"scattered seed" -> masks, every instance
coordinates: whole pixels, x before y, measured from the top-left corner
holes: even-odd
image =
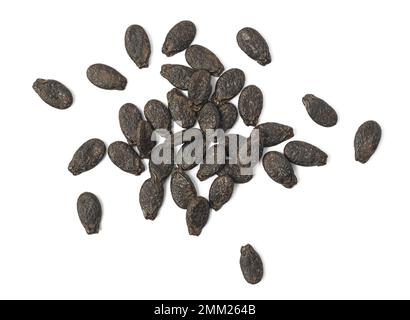
[[[169,57],[174,55],[185,50],[190,46],[194,39],[196,34],[196,28],[194,24],[190,21],[181,21],[174,26],[168,33],[162,47],[162,53]]]
[[[200,127],[203,132],[206,132],[206,130],[214,130],[218,128],[220,123],[220,114],[217,108],[214,103],[210,102],[209,102],[204,105],[199,113],[198,118],[198,122]]]
[[[57,109],[63,110],[69,108],[73,103],[73,98],[72,94],[68,88],[60,82],[53,80],[37,79],[32,86],[34,90],[44,102],[53,107]]]
[[[150,57],[151,53],[151,47],[149,39],[147,34],[143,27],[136,25],[132,25],[126,30],[125,39],[125,47],[127,52],[130,57],[134,62],[140,69],[148,67]]]
[[[239,113],[244,122],[248,126],[256,126],[259,120],[260,115],[263,107],[263,95],[261,91],[256,85],[251,85],[244,88],[241,93],[239,98],[238,105]]]
[[[382,131],[380,125],[376,122],[371,120],[363,123],[358,129],[356,133],[354,141],[355,157],[356,161],[358,161],[362,163],[366,163],[375,152],[379,144],[381,137]]]
[[[212,101],[218,104],[222,102],[225,102],[230,100],[240,93],[244,86],[245,82],[245,75],[243,71],[239,69],[234,68],[228,70],[222,74],[216,83],[215,91],[212,97]]]
[[[120,108],[119,113],[119,120],[121,129],[127,141],[131,146],[135,146],[138,140],[137,133],[137,126],[139,122],[143,120],[142,115],[138,107],[131,103],[127,103]]]
[[[128,173],[136,175],[140,175],[145,169],[144,165],[140,157],[137,153],[131,146],[124,142],[118,141],[111,144],[108,149],[108,153],[109,157],[114,164],[119,168],[124,171]]]
[[[337,124],[338,118],[336,111],[327,103],[323,100],[311,94],[308,94],[303,97],[302,101],[309,115],[313,121],[322,126],[327,127],[331,127]]]
[[[200,45],[192,45],[187,49],[185,53],[185,57],[187,62],[192,68],[197,70],[201,69],[206,70],[213,76],[220,76],[224,70],[224,67],[220,61],[215,54],[208,49]]]
[[[172,118],[177,124],[183,128],[190,128],[194,126],[197,120],[197,116],[193,109],[192,110],[193,103],[190,99],[186,97],[183,93],[176,89],[172,89],[167,95],[168,102],[168,106],[171,113]]]
[[[282,153],[274,151],[270,151],[264,155],[263,160],[263,166],[266,172],[271,179],[287,188],[291,188],[297,184],[297,178],[294,173],[291,163],[288,160]]]
[[[237,42],[242,51],[246,53],[250,58],[256,61],[261,65],[264,66],[271,63],[271,57],[268,45],[267,45],[266,41],[259,32],[252,28],[247,27],[240,30],[237,35]]]
[[[290,162],[302,166],[322,166],[326,164],[328,158],[327,154],[318,148],[308,143],[300,141],[292,141],[287,143],[284,149],[284,153]]]
[[[205,70],[196,70],[192,75],[189,82],[188,87],[188,96],[193,102],[196,106],[201,105],[207,101],[210,96],[212,89],[211,82],[211,76],[209,72]],[[195,111],[199,111],[201,107],[199,107],[194,109]]]
[[[161,73],[160,71],[161,76],[168,80],[173,86],[181,90],[188,90],[189,81],[194,71],[192,68],[183,65],[173,64],[164,64],[161,68]]]
[[[99,139],[90,139],[82,145],[80,147],[75,153],[70,163],[69,162],[68,170],[75,176],[79,175],[94,168],[101,162],[104,157],[106,153],[106,147],[104,142]]]
[[[96,86],[102,89],[111,90],[125,90],[127,83],[127,79],[115,69],[109,66],[102,64],[94,64],[88,68],[87,72],[87,76],[90,82]]]
[[[209,217],[209,212],[210,210],[208,200],[202,197],[195,197],[191,199],[188,205],[186,215],[186,220],[189,234],[195,236],[199,236],[207,222]]]
[[[144,108],[144,114],[146,118],[150,123],[154,129],[164,129],[170,131],[172,126],[172,119],[171,114],[169,110],[163,103],[158,100],[153,99],[153,100],[148,101]]]
[[[183,209],[187,209],[188,205],[191,200],[197,196],[197,192],[195,187],[192,181],[188,175],[183,171],[179,168],[174,170],[171,176],[171,181],[170,186],[172,197],[177,206]]]
[[[261,259],[259,255],[251,245],[247,244],[241,248],[240,266],[244,277],[247,282],[251,284],[257,284],[262,280],[263,276],[263,264]]]
[[[139,199],[140,205],[144,215],[145,219],[150,220],[155,220],[158,214],[159,210],[162,205],[164,197],[164,189],[162,183],[161,183],[151,178],[145,181],[142,186],[140,190]]]
[[[268,123],[263,123],[256,126],[255,129],[259,130],[259,135],[264,147],[272,147],[292,138],[294,135],[293,128],[282,124],[271,122],[266,122]]]
[[[101,217],[102,219],[102,210],[100,202],[97,197],[93,194],[89,192],[85,192],[78,197],[77,204],[77,209],[80,220],[88,235],[96,234],[99,232]]]
[[[234,186],[234,182],[232,178],[228,175],[224,175],[216,178],[213,182],[210,188],[209,195],[209,202],[211,207],[216,211],[220,210],[224,204],[226,204],[230,199],[233,193]]]

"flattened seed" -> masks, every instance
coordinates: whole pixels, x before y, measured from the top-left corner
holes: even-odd
[[[309,115],[313,121],[322,126],[327,127],[331,127],[337,124],[338,118],[336,111],[328,104],[323,100],[311,94],[308,94],[303,97],[302,101]]]
[[[240,30],[237,35],[236,39],[238,44],[242,51],[246,53],[250,58],[256,61],[261,65],[264,66],[271,63],[271,57],[268,45],[267,45],[266,41],[259,32],[252,28],[247,27]]]
[[[177,206],[183,209],[187,209],[188,205],[191,200],[197,196],[197,192],[195,187],[192,181],[188,175],[180,169],[175,169],[171,176],[171,181],[170,186],[172,197]]]
[[[238,111],[235,105],[231,104],[233,103],[226,102],[219,105],[218,106],[218,110],[220,114],[220,128],[225,131],[226,131],[232,128],[236,122],[238,117]]]
[[[284,153],[290,162],[302,166],[322,166],[326,164],[328,158],[327,154],[318,148],[308,143],[301,141],[292,141],[287,143],[284,149]]]
[[[253,177],[253,174],[246,174],[242,172],[243,168],[241,168],[238,164],[234,164],[228,163],[216,174],[219,176],[229,175],[233,180],[235,183],[242,184],[249,182]]]
[[[173,146],[168,144],[165,142],[160,144],[153,148],[150,159],[149,164],[149,170],[151,178],[159,182],[164,182],[171,174],[174,167],[174,150]],[[164,150],[169,153],[164,156]],[[160,157],[153,157],[158,155]],[[157,147],[159,151],[157,153]]]
[[[211,207],[216,211],[220,210],[224,204],[226,204],[230,199],[233,193],[234,187],[234,182],[232,178],[228,175],[224,175],[216,178],[213,182],[210,188],[209,195],[209,202]]]
[[[202,163],[206,152],[206,141],[199,142],[197,141],[191,141],[193,142],[188,142],[183,145],[179,150],[176,156],[176,163],[182,170],[187,171],[195,168],[198,164]]]
[[[294,135],[293,128],[285,125],[273,122],[266,122],[268,123],[263,123],[256,126],[254,130],[259,130],[259,135],[264,147],[271,147],[279,144],[287,140],[292,138]]]
[[[199,169],[197,173],[197,177],[200,181],[204,181],[209,178],[213,176],[222,169],[225,165],[225,149],[223,145],[216,144],[207,149],[204,163],[201,164]]]
[[[363,123],[358,129],[356,133],[354,141],[355,157],[356,161],[358,161],[362,163],[366,163],[375,152],[379,144],[381,137],[382,130],[380,126],[377,122],[371,120]]]
[[[164,64],[161,68],[161,73],[160,71],[161,76],[168,80],[173,86],[181,90],[188,90],[189,81],[194,71],[192,68],[183,65],[173,64]]]
[[[215,91],[212,97],[212,101],[216,103],[226,102],[226,101],[230,100],[240,93],[244,86],[245,82],[245,75],[243,71],[239,69],[234,68],[228,70],[222,74],[216,83]]]
[[[256,126],[258,122],[263,106],[263,95],[261,91],[256,85],[251,85],[244,88],[241,93],[239,98],[238,105],[239,113],[244,122],[248,126]]]
[[[189,65],[194,69],[200,69],[207,70],[211,75],[216,76],[220,76],[224,70],[224,66],[214,53],[208,49],[200,45],[192,45],[186,50],[185,55],[186,60]]]
[[[217,108],[214,103],[210,102],[209,102],[204,105],[199,113],[198,118],[198,122],[200,127],[203,132],[206,132],[206,130],[214,130],[218,128],[219,128],[220,122],[220,114]]]
[[[138,137],[137,136],[137,126],[139,122],[143,120],[142,115],[138,107],[131,103],[127,103],[120,108],[119,113],[119,117],[120,127],[127,141],[130,145],[135,146],[137,142]]]
[[[57,109],[63,110],[69,108],[73,103],[73,98],[72,94],[68,88],[60,82],[53,80],[37,79],[32,86],[34,90],[44,102],[53,107]]]
[[[251,245],[247,244],[241,248],[240,266],[244,277],[247,282],[251,284],[257,284],[262,280],[263,276],[263,264],[261,259],[259,255]]]
[[[130,57],[134,62],[140,69],[148,67],[150,55],[151,55],[151,48],[149,39],[147,34],[143,27],[136,25],[130,25],[126,31],[125,36],[125,47],[127,52]]]
[[[107,65],[101,64],[94,64],[88,68],[87,72],[87,76],[90,82],[96,86],[102,89],[111,90],[125,90],[127,83],[127,79],[115,69]]]
[[[86,231],[88,235],[99,233],[100,224],[102,216],[102,210],[100,202],[97,197],[93,194],[89,192],[85,192],[78,197],[77,204],[77,209],[78,215],[82,224]]]
[[[168,106],[171,113],[173,119],[177,124],[183,128],[190,128],[194,126],[196,122],[197,118],[196,113],[192,110],[193,102],[189,99],[181,92],[176,89],[172,89],[167,95],[168,102]]]
[[[212,90],[211,81],[211,76],[209,72],[205,70],[198,70],[193,73],[189,81],[188,88],[188,97],[192,100],[195,105],[201,105],[209,99]],[[200,108],[195,108],[195,111],[199,111]]]
[[[142,158],[149,158],[151,151],[156,144],[156,141],[151,139],[154,139],[153,134],[153,129],[151,125],[148,121],[139,121],[137,125],[136,138],[137,136],[136,142],[136,146]]]
[[[101,162],[104,157],[106,153],[106,147],[104,142],[99,139],[90,139],[81,146],[75,153],[72,159],[69,164],[68,169],[74,176],[80,175],[80,174],[90,170],[97,166]]]
[[[291,188],[297,184],[297,178],[294,173],[291,163],[288,160],[281,152],[272,151],[265,154],[263,158],[263,166],[266,172],[271,179],[287,188]]]
[[[162,47],[162,53],[169,57],[183,51],[189,47],[193,41],[195,37],[196,33],[196,28],[194,24],[190,21],[181,21],[174,26],[168,33]]]
[[[172,123],[172,119],[171,114],[169,110],[163,103],[158,100],[153,99],[153,100],[148,101],[144,108],[144,114],[146,118],[150,123],[154,129],[165,129],[169,131],[171,130]]]
[[[144,215],[145,219],[150,220],[155,220],[162,205],[164,197],[164,189],[162,183],[161,183],[151,178],[145,181],[140,189],[139,198],[140,205]]]
[[[141,159],[135,150],[131,146],[124,142],[118,141],[111,144],[108,149],[108,153],[109,157],[114,164],[119,168],[124,171],[128,173],[136,175],[140,175],[145,169],[144,165]]]
[[[191,199],[188,205],[186,215],[186,220],[189,234],[195,236],[199,236],[207,223],[209,218],[210,209],[209,205],[208,200],[202,197],[195,197]]]

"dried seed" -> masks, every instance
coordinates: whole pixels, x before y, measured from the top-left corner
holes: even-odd
[[[380,141],[382,131],[380,125],[376,122],[371,120],[363,123],[358,129],[356,133],[354,141],[355,157],[356,161],[358,161],[362,163],[366,163],[374,153],[376,150]]]
[[[102,210],[100,202],[97,197],[93,193],[85,192],[78,197],[77,204],[77,211],[81,222],[86,231],[89,235],[93,234],[97,234],[99,232],[101,217],[102,219]]]
[[[171,114],[168,108],[161,102],[157,100],[153,99],[153,100],[148,101],[144,108],[144,114],[146,118],[150,123],[154,129],[165,129],[169,131],[171,130],[172,123],[172,119]]]
[[[327,127],[331,127],[337,124],[338,118],[336,111],[328,104],[323,100],[311,94],[308,94],[303,97],[302,101],[309,115],[313,121],[322,126]]]
[[[189,234],[195,236],[199,236],[201,233],[209,218],[209,214],[210,210],[208,200],[202,197],[195,197],[191,199],[188,205],[186,215],[186,220]]]
[[[127,141],[130,145],[135,146],[138,138],[137,135],[137,126],[139,122],[143,120],[142,115],[138,107],[131,103],[127,103],[120,108],[119,113],[119,120],[121,129]]]
[[[226,102],[219,105],[218,106],[218,110],[220,114],[220,128],[225,131],[229,130],[233,127],[237,120],[238,115],[238,111],[235,105],[231,104],[233,103]]]
[[[189,176],[181,169],[175,169],[171,176],[171,181],[170,186],[172,197],[177,206],[183,209],[187,209],[188,205],[191,200],[197,196],[197,192],[195,186]]]
[[[228,175],[224,175],[216,178],[213,182],[210,188],[209,195],[209,202],[211,207],[216,211],[222,208],[223,205],[227,203],[230,199],[233,193],[234,186],[234,182],[232,178]]]
[[[200,164],[200,167],[197,173],[197,177],[201,182],[213,176],[222,169],[225,165],[225,150],[224,145],[215,144],[206,150],[206,155],[204,163]]]
[[[108,149],[108,153],[109,157],[114,164],[123,171],[139,176],[145,169],[144,165],[140,157],[137,153],[131,146],[124,142],[118,141],[111,144]]]
[[[168,106],[171,113],[173,119],[177,124],[183,128],[190,128],[194,126],[198,117],[192,108],[193,102],[184,95],[183,93],[176,89],[172,89],[167,95],[168,102]]]
[[[53,80],[37,79],[32,86],[34,90],[44,102],[53,107],[61,110],[69,108],[73,103],[73,98],[72,94],[68,88],[60,82]]]
[[[261,259],[259,255],[251,245],[247,244],[241,248],[240,266],[244,277],[247,282],[251,284],[257,284],[262,280],[263,276],[263,264]]]
[[[257,125],[254,130],[259,130],[259,135],[264,147],[271,147],[279,144],[293,137],[294,135],[293,128],[282,124],[271,122],[261,124]]]
[[[130,25],[126,31],[125,38],[125,47],[127,52],[130,57],[134,62],[140,69],[148,67],[150,55],[151,55],[151,47],[149,39],[147,34],[143,27],[136,25]]]
[[[241,93],[239,98],[238,105],[239,113],[244,122],[248,126],[256,126],[258,122],[263,106],[263,95],[260,89],[257,86],[251,85],[244,88]]]
[[[160,75],[166,79],[175,87],[181,90],[188,90],[189,81],[194,71],[192,68],[183,65],[173,64],[166,64],[162,65]]]
[[[261,65],[264,66],[271,63],[271,57],[268,45],[267,45],[266,41],[259,32],[252,28],[247,27],[240,30],[237,35],[237,42],[242,51],[248,55],[252,59],[256,61]]]
[[[281,152],[272,151],[265,154],[263,158],[263,166],[266,172],[271,179],[287,188],[291,188],[297,184],[297,178],[294,173],[291,163],[288,160]]]
[[[137,139],[136,140],[136,146],[140,154],[141,158],[149,158],[151,151],[156,144],[155,137],[153,129],[151,125],[148,121],[139,121],[137,125],[136,135]]]
[[[185,50],[190,46],[194,39],[196,34],[196,28],[194,24],[190,21],[181,21],[174,26],[168,33],[162,47],[162,53],[169,57],[174,55]]]
[[[209,72],[205,70],[198,70],[193,73],[190,79],[188,86],[188,97],[192,100],[195,105],[201,105],[206,102],[209,98],[212,90],[211,82],[211,76]],[[195,111],[199,111],[200,107],[195,109]]]
[[[111,90],[125,90],[127,83],[127,79],[115,69],[109,66],[102,64],[94,64],[88,68],[87,72],[87,76],[90,82],[96,86],[102,89]]]
[[[174,150],[172,146],[166,143],[161,144],[154,147],[151,153],[151,157],[149,163],[149,169],[151,178],[159,182],[164,182],[171,174],[174,167]],[[169,150],[169,154],[164,154],[164,150],[168,152]]]
[[[291,163],[302,166],[322,166],[326,164],[328,158],[327,154],[318,148],[308,143],[300,141],[291,141],[285,145],[284,152],[285,155]]]
[[[229,175],[232,178],[235,183],[242,184],[249,182],[253,177],[253,174],[249,174],[249,169],[242,168],[242,167],[237,164],[228,163],[216,174],[219,176]]]
[[[198,118],[198,122],[200,127],[203,132],[206,132],[206,130],[214,130],[218,128],[219,128],[220,120],[220,114],[217,108],[214,103],[210,102],[209,102],[204,105],[199,113]]]
[[[75,153],[70,163],[69,162],[68,170],[75,176],[90,170],[97,166],[101,162],[104,157],[106,153],[106,147],[104,142],[99,139],[90,139],[81,146]]]
[[[189,65],[194,69],[200,69],[207,70],[211,75],[216,76],[220,76],[224,70],[224,67],[220,61],[215,54],[208,49],[202,46],[198,45],[192,45],[186,50],[185,55],[186,60]]]
[[[234,68],[228,70],[222,74],[216,83],[215,91],[212,97],[212,101],[219,104],[219,103],[228,101],[235,97],[236,95],[240,93],[244,86],[245,82],[245,75],[243,71],[239,69]]]
[[[155,220],[158,214],[159,210],[162,205],[164,197],[164,189],[162,183],[150,178],[145,181],[140,189],[139,198],[140,205],[144,215],[145,219],[150,220]]]
[[[195,141],[185,143],[179,150],[176,156],[176,163],[182,170],[186,171],[190,170],[194,168],[199,164],[203,162],[204,157],[206,150],[206,144],[204,140],[200,141],[193,140]]]

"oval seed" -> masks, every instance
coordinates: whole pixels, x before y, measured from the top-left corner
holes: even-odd
[[[89,192],[85,192],[78,197],[77,204],[77,209],[78,215],[82,224],[86,231],[89,235],[98,233],[99,232],[101,217],[102,219],[102,210],[100,202],[97,197],[93,194]]]
[[[192,181],[188,175],[179,168],[174,170],[171,176],[171,181],[170,185],[171,193],[173,199],[177,206],[183,209],[187,209],[188,205],[191,200],[197,196],[197,192],[195,187]]]
[[[202,197],[195,197],[191,199],[188,205],[186,215],[186,220],[189,234],[195,236],[199,236],[201,233],[209,218],[209,214],[210,210],[208,200]]]
[[[355,157],[356,161],[358,161],[362,163],[366,163],[375,152],[379,144],[381,137],[382,130],[380,126],[377,122],[373,121],[367,121],[361,125],[358,129],[356,133],[354,141]]]
[[[161,102],[157,100],[153,99],[153,100],[148,101],[144,108],[144,114],[146,118],[150,123],[154,129],[165,129],[169,131],[171,130],[172,123],[172,119],[171,114],[168,108]]]
[[[194,71],[192,68],[183,65],[173,64],[164,64],[161,68],[161,73],[160,71],[161,76],[168,80],[173,86],[181,90],[188,90],[189,81]]]
[[[201,105],[209,99],[212,90],[211,81],[211,76],[209,72],[205,70],[198,70],[193,73],[189,81],[188,88],[188,97],[192,100],[195,105]],[[195,111],[199,111],[200,108],[195,108]]]
[[[200,45],[192,45],[186,50],[185,55],[186,60],[189,65],[194,69],[200,69],[207,70],[211,75],[216,76],[220,76],[224,70],[224,66],[213,52],[206,48]]]
[[[232,128],[236,122],[238,117],[238,111],[236,107],[236,106],[231,103],[227,102],[226,102],[219,105],[218,106],[218,110],[220,114],[220,128],[225,131],[226,131]]]
[[[220,114],[217,108],[214,103],[210,102],[207,102],[202,108],[199,113],[198,118],[198,122],[200,127],[203,132],[206,132],[206,130],[214,130],[218,128],[220,123]]]
[[[304,166],[322,166],[326,164],[328,158],[327,154],[315,146],[305,142],[299,141],[292,141],[287,143],[284,149],[284,153],[287,158],[291,162],[297,165]]]
[[[106,153],[106,147],[104,142],[99,139],[90,139],[81,146],[75,153],[72,159],[69,164],[68,169],[71,173],[75,176],[90,170],[97,166],[101,162],[104,157]]]
[[[164,196],[164,189],[162,183],[161,183],[151,178],[145,181],[140,189],[139,198],[140,205],[144,215],[145,219],[150,220],[155,220],[158,214],[159,210],[162,205]]]
[[[144,165],[140,157],[137,153],[131,146],[126,143],[121,141],[118,141],[111,144],[108,149],[108,153],[109,157],[114,164],[119,168],[124,171],[128,173],[136,175],[140,175],[145,169]]]
[[[139,122],[143,120],[142,115],[138,107],[131,103],[127,103],[120,108],[119,113],[119,117],[120,127],[127,141],[130,145],[135,146],[138,138],[137,135],[137,126]]]
[[[199,164],[203,162],[204,157],[206,150],[206,140],[198,141],[194,141],[185,143],[179,150],[176,156],[176,163],[182,170],[186,171],[190,170],[194,168]]]
[[[288,160],[282,153],[274,151],[270,151],[264,155],[263,160],[263,166],[266,172],[271,179],[287,188],[291,188],[297,184],[297,179],[295,175],[291,164]]]
[[[216,211],[220,210],[224,204],[228,202],[232,196],[234,187],[234,182],[232,178],[228,175],[224,175],[216,178],[213,182],[210,188],[209,195],[209,202],[211,207]]]
[[[259,136],[262,142],[264,147],[271,147],[279,144],[293,137],[294,135],[293,128],[285,125],[273,122],[268,122],[257,125],[254,130],[259,130]]]
[[[212,97],[212,100],[217,103],[225,102],[233,98],[240,93],[244,86],[245,82],[245,75],[243,71],[237,68],[233,68],[228,70],[222,74],[216,82],[215,91]]]
[[[183,128],[190,128],[194,126],[196,122],[197,118],[196,113],[192,110],[193,102],[189,99],[181,92],[176,89],[172,89],[167,95],[168,102],[168,106],[171,113],[172,118],[177,124]]]
[[[247,27],[240,30],[237,35],[237,42],[242,51],[246,53],[250,58],[256,61],[261,65],[264,66],[271,63],[271,57],[268,45],[267,45],[266,41],[259,32],[252,28]]]
[[[259,255],[251,245],[247,244],[241,248],[240,266],[244,277],[247,282],[251,284],[255,284],[260,282],[263,277],[263,264],[261,259]]]
[[[125,90],[127,83],[127,79],[115,69],[107,65],[101,64],[94,64],[88,68],[87,72],[87,76],[90,82],[96,86],[102,89],[111,90]]]
[[[72,94],[68,88],[60,82],[53,80],[37,79],[32,86],[34,90],[44,102],[53,107],[57,109],[63,110],[69,108],[73,103],[73,98]]]
[[[251,85],[244,88],[241,93],[239,98],[238,105],[239,113],[244,122],[248,126],[256,126],[258,122],[263,106],[263,96],[262,92],[256,85]]]
[[[136,140],[136,146],[140,154],[141,159],[142,158],[149,158],[151,151],[156,144],[156,141],[154,140],[155,136],[153,136],[154,131],[151,125],[148,121],[139,121],[137,125],[136,135],[137,139]]]
[[[328,104],[323,100],[311,94],[308,94],[303,97],[302,101],[309,115],[313,121],[322,126],[327,127],[331,127],[337,124],[338,118],[336,111]]]
[[[190,21],[181,21],[174,26],[168,33],[162,47],[162,53],[169,57],[183,51],[189,47],[193,41],[195,37],[196,33],[196,28],[194,24]]]
[[[206,155],[204,163],[200,164],[200,167],[197,173],[197,177],[200,181],[204,181],[209,178],[213,176],[222,169],[225,165],[225,149],[223,145],[215,144],[206,150]]]
[[[149,39],[147,34],[143,27],[136,25],[132,25],[127,28],[125,35],[125,47],[127,52],[130,57],[134,62],[140,69],[148,67],[150,55],[151,55],[151,47]]]

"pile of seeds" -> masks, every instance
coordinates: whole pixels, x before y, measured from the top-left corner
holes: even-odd
[[[206,225],[211,209],[218,211],[231,199],[235,185],[249,182],[253,176],[253,169],[261,160],[265,171],[271,179],[287,188],[293,188],[298,182],[293,170],[293,165],[306,166],[324,166],[328,157],[325,152],[310,143],[294,140],[285,145],[283,152],[269,151],[264,154],[264,149],[275,146],[294,137],[293,129],[286,125],[273,122],[260,123],[259,119],[263,106],[263,93],[256,85],[245,86],[245,72],[236,68],[226,70],[217,56],[210,50],[193,42],[196,34],[196,27],[191,21],[181,21],[168,32],[162,47],[162,53],[169,57],[184,51],[188,65],[164,64],[159,73],[175,87],[166,94],[167,105],[158,100],[149,100],[142,111],[135,104],[127,103],[119,109],[119,124],[126,140],[111,143],[108,148],[108,155],[114,165],[125,172],[138,176],[147,169],[143,159],[148,159],[149,178],[142,185],[139,196],[140,205],[145,219],[155,220],[164,200],[164,185],[169,177],[172,197],[177,206],[186,211],[187,228],[190,235],[199,236]],[[98,139],[90,139],[78,148],[68,166],[68,170],[74,175],[79,175],[94,168],[102,161],[107,151],[105,143]],[[151,53],[150,41],[144,28],[138,25],[132,25],[125,32],[125,47],[129,56],[139,69],[148,67]],[[247,27],[237,32],[238,47],[251,58],[264,67],[272,61],[267,42],[258,31]],[[355,160],[366,163],[375,151],[381,138],[381,127],[374,121],[367,121],[360,126],[354,139]],[[58,109],[67,109],[73,104],[72,93],[59,81],[38,79],[32,87],[44,102]],[[77,204],[79,218],[88,235],[98,233],[102,214],[101,204],[94,194],[87,192],[80,195]],[[125,90],[128,80],[112,67],[102,64],[94,64],[87,69],[87,77],[92,84],[104,90]],[[336,112],[326,101],[308,93],[302,100],[308,114],[314,122],[324,127],[333,127],[339,119]],[[250,244],[241,247],[240,266],[245,280],[252,284],[259,283],[263,276],[263,264],[259,255]],[[215,177],[209,191],[208,198],[199,195],[188,171],[200,164],[196,177],[201,181]],[[238,120],[238,114],[246,126],[254,127],[249,138],[228,132]],[[238,108],[229,101],[239,94]],[[218,77],[214,89],[212,85],[212,77]],[[174,130],[174,121],[182,130]],[[193,128],[198,122],[199,128]]]

